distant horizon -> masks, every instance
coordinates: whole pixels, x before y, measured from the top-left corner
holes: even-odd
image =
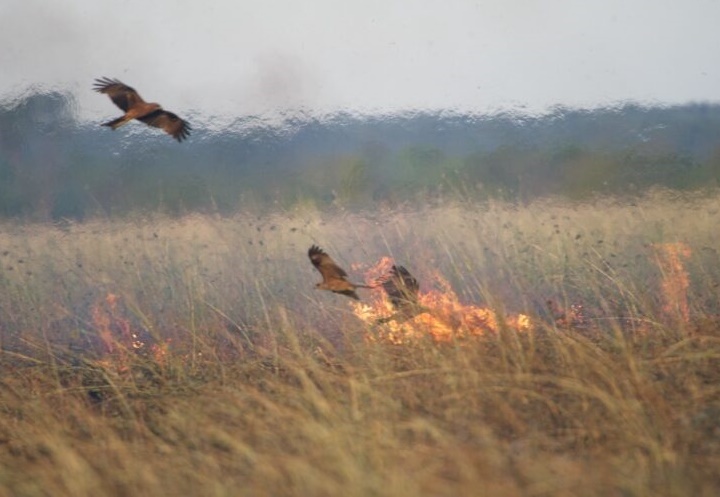
[[[579,106],[559,103],[539,109],[533,109],[523,105],[490,108],[486,109],[468,108],[443,108],[439,107],[386,109],[340,108],[332,109],[289,108],[281,109],[270,109],[261,113],[229,114],[219,115],[208,113],[201,109],[186,109],[182,117],[209,128],[219,128],[243,121],[250,127],[254,125],[265,127],[281,126],[295,120],[303,122],[330,120],[345,117],[356,119],[367,119],[408,118],[417,115],[447,115],[447,117],[490,119],[506,118],[522,120],[547,118],[557,114],[578,112],[583,113],[620,111],[629,108],[653,110],[689,107],[720,106],[720,100],[693,100],[682,102],[663,102],[648,100],[627,100],[593,105]],[[0,108],[7,111],[34,97],[45,95],[69,96],[74,118],[83,125],[116,117],[120,111],[106,96],[94,94],[107,104],[105,113],[82,107],[78,103],[82,100],[83,94],[72,89],[34,84],[4,95],[0,99]],[[159,102],[165,109],[178,113],[178,111]]]
[[[470,114],[455,110],[406,112],[373,116],[344,112],[320,116],[309,113],[280,114],[275,122],[267,116],[240,116],[235,119],[203,121],[199,115],[183,115],[194,126],[190,138],[180,145],[161,131],[133,122],[115,132],[100,125],[107,119],[78,120],[72,111],[77,109],[72,93],[29,93],[12,108],[0,106],[0,217],[51,219],[120,215],[158,209],[230,212],[250,206],[301,205],[306,199],[323,206],[339,201],[358,206],[410,200],[416,196],[453,192],[479,196],[515,197],[524,201],[549,195],[582,196],[596,193],[637,195],[657,185],[684,191],[717,186],[717,169],[720,159],[720,105],[644,106],[633,103],[591,110],[556,107],[551,114],[531,116],[525,113]]]

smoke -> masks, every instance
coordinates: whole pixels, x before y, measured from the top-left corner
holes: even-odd
[[[539,113],[554,105],[591,108],[629,101],[667,104],[720,100],[720,74],[712,63],[720,34],[713,24],[720,13],[720,3],[708,2],[701,7],[679,2],[585,2],[574,7],[566,2],[422,2],[409,6],[405,2],[379,1],[340,3],[327,0],[246,2],[143,1],[7,0],[0,2],[0,98],[34,85],[77,94],[81,119],[99,120],[111,116],[107,101],[89,90],[94,77],[115,77],[137,88],[143,96],[176,112],[239,117],[277,112],[361,112],[366,114],[452,109],[466,113],[518,109]]]
[[[249,84],[244,93],[243,98],[246,108],[253,113],[260,112],[267,109],[287,109],[293,111],[313,107],[319,103],[322,88],[318,76],[304,61],[285,52],[276,51],[262,54],[255,59],[255,67]]]
[[[3,69],[4,84],[8,86],[30,86],[39,84],[67,90],[77,75],[80,61],[84,65],[89,65],[97,55],[97,46],[96,34],[102,33],[104,26],[84,17],[82,11],[60,2],[43,2],[36,0],[11,1],[3,9],[0,16],[5,22],[0,32],[0,45],[3,49],[0,53],[0,65]]]

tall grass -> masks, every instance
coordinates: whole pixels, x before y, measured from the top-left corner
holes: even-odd
[[[0,495],[249,495],[439,495],[623,495],[716,495],[720,487],[720,333],[718,311],[720,201],[714,198],[676,198],[657,192],[631,205],[604,200],[590,204],[536,203],[525,208],[502,203],[434,205],[368,213],[320,212],[310,207],[272,214],[90,222],[59,227],[6,225],[0,230],[0,337],[2,344],[0,387]],[[378,329],[357,319],[345,298],[312,289],[318,277],[305,255],[310,244],[319,243],[358,280],[380,257],[388,255],[417,275],[423,292],[438,291],[431,276],[438,270],[465,303],[531,316],[533,330],[519,332],[506,325],[493,333],[441,343],[421,338],[398,345],[370,339]],[[580,310],[574,320],[560,318],[558,310]]]

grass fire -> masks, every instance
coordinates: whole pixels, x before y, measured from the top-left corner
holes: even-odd
[[[719,200],[701,196],[690,202],[655,191],[632,205],[607,199],[577,205],[547,200],[525,207],[493,201],[475,205],[448,202],[376,213],[319,210],[310,205],[270,213],[69,223],[57,226],[5,223],[0,231],[0,495],[252,495],[501,496],[716,495],[720,487],[720,309]],[[308,246],[319,245],[363,287],[356,299],[314,289],[319,274],[308,260]]]

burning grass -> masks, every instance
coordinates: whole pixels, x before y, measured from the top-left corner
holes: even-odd
[[[437,342],[451,342],[463,338],[499,332],[502,326],[508,326],[517,331],[527,331],[531,329],[531,321],[528,315],[520,314],[513,316],[499,316],[493,309],[470,304],[463,304],[446,279],[438,271],[433,271],[429,282],[432,289],[418,295],[418,302],[424,310],[413,316],[398,316],[387,296],[384,292],[377,292],[365,302],[351,302],[354,314],[368,327],[366,335],[369,340],[385,341],[396,344],[402,344],[412,340],[430,338]],[[378,280],[376,276],[386,274],[392,265],[392,260],[388,257],[383,257],[377,264],[366,272],[366,281]]]
[[[257,217],[190,217],[177,221],[99,222],[65,227],[5,226],[0,235],[0,338],[3,342],[0,387],[0,495],[530,495],[715,495],[720,488],[716,468],[720,462],[720,335],[717,284],[720,279],[717,225],[720,202],[651,197],[632,206],[607,203],[571,207],[549,203],[525,209],[501,204],[444,206],[371,215],[301,211]],[[360,303],[313,289],[316,275],[305,254],[311,243],[323,243],[357,280],[376,281],[394,263],[406,265],[420,282],[419,302],[430,310],[408,319],[376,323],[394,313],[381,290],[365,290]]]

